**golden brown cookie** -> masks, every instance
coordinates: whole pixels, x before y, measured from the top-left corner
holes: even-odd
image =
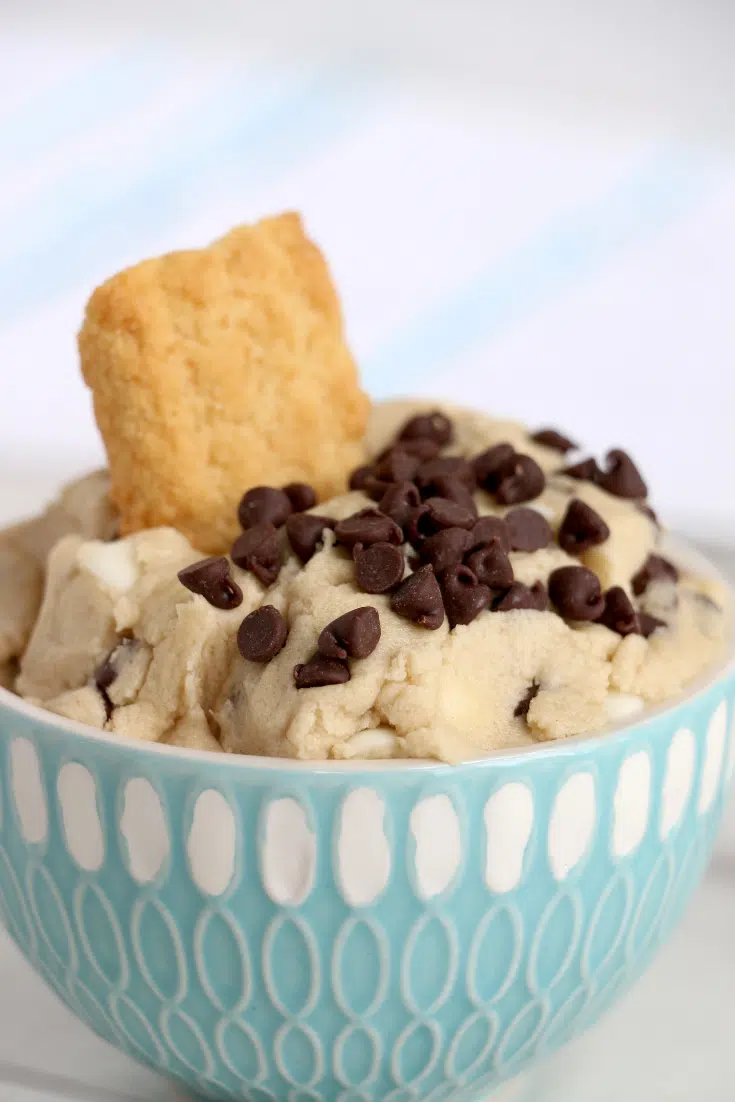
[[[201,551],[225,550],[239,531],[235,510],[244,491],[255,485],[308,481],[323,498],[343,490],[347,472],[359,462],[370,402],[359,387],[356,367],[345,343],[339,302],[322,253],[305,235],[298,214],[289,213],[234,230],[208,248],[168,254],[123,271],[98,288],[89,301],[79,340],[83,376],[93,392],[96,418],[106,444],[112,482],[111,497],[120,513],[122,534],[165,524],[179,528]]]

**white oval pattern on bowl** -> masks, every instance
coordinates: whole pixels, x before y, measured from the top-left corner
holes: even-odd
[[[556,796],[550,820],[548,836],[548,854],[552,873],[557,881],[563,881],[582,860],[588,851],[596,826],[596,803],[594,778],[590,772],[579,772],[569,777],[562,786]]]
[[[709,723],[707,731],[705,754],[701,778],[698,808],[699,814],[704,814],[710,810],[716,797],[721,776],[724,757],[727,728],[727,707],[724,699],[718,706]]]
[[[22,836],[26,844],[40,844],[46,840],[48,832],[48,811],[45,788],[42,777],[38,754],[33,743],[28,738],[14,738],[10,750],[10,761],[13,798]]]
[[[216,897],[226,892],[234,877],[237,842],[237,826],[232,808],[223,795],[215,789],[208,789],[201,793],[196,800],[186,846],[188,862],[193,881],[204,895]]]
[[[166,819],[159,795],[149,781],[143,778],[133,778],[126,783],[123,793],[123,807],[120,823],[120,831],[127,850],[128,869],[133,879],[141,885],[151,883],[157,879],[168,859],[170,851],[170,841]]]
[[[84,871],[93,872],[101,869],[105,856],[105,842],[98,809],[96,783],[90,771],[84,766],[74,761],[62,766],[57,779],[57,787],[66,846],[72,858]]]
[[[269,803],[264,813],[260,851],[261,874],[265,890],[274,903],[285,906],[297,906],[305,901],[312,890],[316,867],[316,838],[304,809],[296,799],[288,797],[274,800]]]
[[[651,794],[651,759],[645,750],[629,756],[620,767],[617,786],[614,798],[614,820],[612,846],[614,856],[620,858],[628,856],[636,850],[644,838],[648,824]]]
[[[696,759],[696,745],[694,733],[687,728],[680,728],[675,734],[667,750],[666,769],[663,784],[661,803],[660,836],[664,841],[681,821],[690,799],[693,784]]]
[[[526,784],[518,782],[511,782],[501,787],[490,797],[485,806],[484,815],[486,838],[485,867],[485,881],[490,891],[500,894],[510,892],[520,883],[526,851],[532,833],[534,817],[534,805],[532,793]]]
[[[414,807],[410,816],[410,830],[415,842],[415,862],[416,884],[419,896],[424,899],[429,899],[441,894],[450,886],[461,862],[462,844],[459,821],[452,800],[445,793],[423,798]]]
[[[384,891],[390,877],[391,867],[391,848],[385,833],[385,804],[378,792],[369,788],[360,788],[350,792],[343,802],[340,813],[336,854],[336,878],[345,901],[351,906],[360,907],[370,904]]]

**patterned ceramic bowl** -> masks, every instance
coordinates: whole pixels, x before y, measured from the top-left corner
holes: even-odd
[[[613,732],[506,754],[456,768],[419,764],[310,765],[259,759],[238,759],[120,741],[52,716],[0,693],[0,902],[5,922],[23,953],[73,1011],[105,1039],[204,1098],[267,1100],[477,1099],[592,1023],[635,980],[675,924],[706,865],[735,763],[735,670],[731,665],[670,708]]]

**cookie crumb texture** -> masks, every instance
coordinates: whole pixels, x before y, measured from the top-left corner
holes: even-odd
[[[126,269],[99,287],[91,297],[79,338],[83,376],[93,392],[96,417],[106,445],[112,482],[111,493],[123,535],[158,526],[175,527],[203,552],[227,551],[238,530],[235,511],[245,489],[258,484],[310,483],[322,499],[344,490],[347,472],[361,461],[369,404],[359,385],[357,371],[345,342],[339,303],[322,253],[305,235],[298,214],[286,214],[234,230],[208,248],[168,254]]]

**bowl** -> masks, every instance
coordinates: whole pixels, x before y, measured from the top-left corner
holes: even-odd
[[[706,866],[735,764],[735,667],[725,664],[674,704],[617,729],[452,767],[426,763],[310,763],[229,757],[119,740],[41,711],[4,691],[0,692],[0,899],[3,919],[26,958],[74,1013],[108,1041],[203,1099],[479,1100],[593,1023],[636,980],[676,923]]]

